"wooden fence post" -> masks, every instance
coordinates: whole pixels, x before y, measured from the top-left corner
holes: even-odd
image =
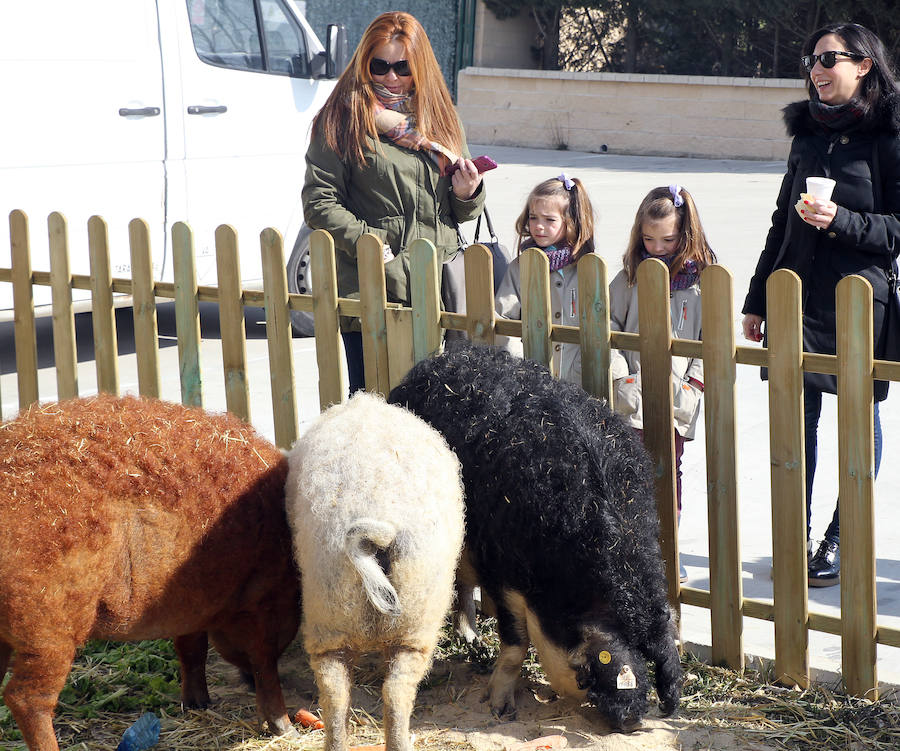
[[[494,319],[495,313],[493,267],[493,255],[484,245],[478,244],[468,247],[464,254],[466,298],[467,333],[473,342],[491,345],[495,343]]]
[[[876,660],[877,614],[874,537],[874,491],[873,358],[873,297],[870,283],[858,275],[841,279],[836,291],[837,318],[839,476],[841,564],[842,676],[847,693],[878,699]]]
[[[50,275],[52,302],[53,343],[57,382],[57,395],[60,400],[78,397],[77,351],[72,298],[72,277],[70,272],[67,223],[65,217],[56,211],[48,215],[48,232],[50,256]]]
[[[98,391],[114,394],[119,393],[118,354],[115,315],[113,300],[112,281],[107,224],[100,216],[92,216],[88,221],[88,231],[91,275],[92,312],[94,347],[98,385]]]
[[[773,554],[776,679],[785,684],[807,687],[809,682],[807,560],[806,532],[804,419],[803,397],[801,284],[798,275],[782,268],[771,275],[766,283],[768,355]]]
[[[160,398],[159,345],[155,295],[149,227],[146,221],[135,218],[129,224],[129,232],[132,274],[133,317],[139,391],[142,396]]]
[[[14,210],[9,215],[14,314],[14,332],[19,408],[24,409],[39,400],[38,385],[38,368],[34,311],[28,218],[24,211]]]
[[[589,252],[578,261],[578,295],[580,303],[579,312],[580,320],[579,324],[582,368],[582,384],[584,389],[596,397],[607,400],[612,405],[612,390],[610,370],[611,355],[610,340],[608,275],[605,261],[598,255]]]
[[[359,275],[361,308],[362,312],[360,320],[362,331],[366,389],[387,396],[390,390],[389,353],[386,329],[387,328],[385,312],[387,304],[383,255],[383,244],[379,238],[366,232],[357,243],[357,262]]]
[[[226,404],[228,410],[246,422],[251,422],[249,383],[247,376],[246,331],[241,283],[240,260],[238,237],[233,227],[224,224],[217,227],[215,234],[219,311]]]
[[[410,246],[411,297],[413,316],[413,360],[418,362],[437,353],[441,345],[440,304],[440,285],[438,279],[438,270],[436,250],[434,244],[425,239],[418,239]]]
[[[342,352],[340,331],[336,266],[333,240],[330,234],[323,230],[315,230],[310,237],[310,255],[315,341],[319,380],[320,407],[323,411],[333,404],[340,404],[345,399],[344,386],[345,362]]]
[[[294,372],[291,341],[292,331],[288,301],[287,275],[281,234],[273,228],[265,228],[260,235],[265,295],[266,326],[268,342],[272,399],[275,422],[275,442],[280,448],[289,449],[298,436],[298,413],[294,387]]]
[[[714,265],[705,269],[701,275],[705,429],[706,435],[708,524],[710,570],[710,601],[712,637],[711,658],[714,664],[724,664],[736,670],[744,669],[742,603],[743,599],[739,523],[736,434],[736,351],[733,310],[733,283],[731,273],[722,266]]]
[[[177,339],[180,371],[181,398],[184,405],[202,407],[202,382],[200,360],[200,347],[201,335],[199,313],[198,288],[196,276],[192,234],[190,227],[184,222],[179,221],[172,226],[174,283]]]
[[[668,267],[657,259],[647,259],[638,266],[638,295],[644,443],[655,465],[657,498],[660,522],[660,545],[668,576],[669,596],[672,605],[680,614],[680,592],[676,489],[671,344],[672,334]]]
[[[545,253],[535,247],[525,251],[520,255],[521,273],[522,333],[523,352],[524,356],[552,368],[552,355],[551,332],[552,309],[550,295],[549,261]]]

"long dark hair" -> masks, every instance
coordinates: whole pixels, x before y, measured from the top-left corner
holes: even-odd
[[[824,26],[813,33],[804,45],[802,55],[808,55],[812,53],[818,41],[825,35],[834,34],[842,39],[848,51],[870,58],[874,64],[871,71],[862,79],[859,98],[866,119],[877,116],[885,97],[900,94],[900,85],[884,46],[879,37],[873,32],[860,24],[842,22]],[[811,79],[807,73],[809,97],[813,100],[817,99],[817,93]]]

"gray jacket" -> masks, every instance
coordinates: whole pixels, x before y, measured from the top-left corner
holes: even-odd
[[[702,392],[686,382],[689,377],[703,382],[703,364],[701,359],[673,356],[672,367],[675,429],[687,439],[693,439],[702,401]],[[613,354],[611,366],[614,380],[614,409],[627,418],[632,427],[643,429],[640,366],[640,353],[636,351],[616,350]],[[670,312],[673,338],[701,340],[701,302],[699,284],[684,290],[675,290],[670,293]],[[625,271],[620,271],[610,284],[610,325],[613,330],[638,334],[638,302],[637,285],[628,287]]]
[[[555,325],[579,326],[577,264],[570,264],[550,274],[552,322]],[[521,318],[521,300],[520,257],[516,256],[510,263],[495,297],[495,309],[501,317],[517,320]],[[551,370],[560,379],[582,385],[580,346],[576,344],[553,342]],[[521,357],[523,353],[521,339],[497,336],[496,343],[512,353]]]

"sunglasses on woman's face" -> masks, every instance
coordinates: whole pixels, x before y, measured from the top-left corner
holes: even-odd
[[[865,56],[860,54],[842,51],[827,51],[817,55],[813,54],[802,56],[801,61],[807,72],[810,72],[818,60],[824,68],[829,69],[833,68],[838,61],[837,56],[846,57],[857,61],[865,59]]]
[[[369,66],[369,70],[372,75],[385,76],[392,68],[398,77],[407,77],[412,75],[408,60],[402,59],[391,63],[385,60],[378,58],[372,58]]]

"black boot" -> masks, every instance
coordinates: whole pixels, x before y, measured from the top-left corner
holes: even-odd
[[[821,543],[816,553],[810,562],[808,568],[808,583],[810,587],[826,587],[838,584],[840,580],[840,562],[839,543],[825,538]]]

